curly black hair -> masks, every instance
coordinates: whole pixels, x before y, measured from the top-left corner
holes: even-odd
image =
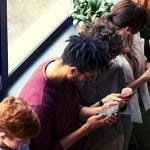
[[[68,65],[77,67],[78,70],[85,72],[102,71],[108,68],[110,60],[109,55],[106,50],[104,45],[103,42],[98,39],[97,38],[81,34],[77,35],[73,35],[66,41],[69,42],[64,51],[62,55],[63,62]]]
[[[88,25],[87,24],[86,30],[82,33],[88,36],[96,37],[97,38],[101,41],[102,41],[105,46],[105,48],[109,54],[111,58],[112,59],[116,57],[117,55],[121,54],[124,46],[124,40],[122,36],[118,34],[118,31],[114,28],[115,27],[107,24],[108,23],[103,22],[101,18],[95,22]]]

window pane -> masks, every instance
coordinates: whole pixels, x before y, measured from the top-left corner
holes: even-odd
[[[7,0],[7,7],[8,31],[8,61],[9,67],[8,65],[9,74],[12,71],[27,57],[48,37],[69,14],[71,11],[71,7],[72,3],[71,0]]]

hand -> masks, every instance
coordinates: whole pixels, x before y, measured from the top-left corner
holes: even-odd
[[[110,101],[106,103],[104,103],[104,105],[102,107],[102,111],[105,109],[107,109],[112,106],[115,105],[119,104],[121,102],[119,101]],[[120,101],[120,98],[119,99]],[[121,98],[121,100],[122,100],[122,99]]]
[[[117,114],[119,110],[119,104],[121,103],[117,102],[118,103],[115,102],[114,104],[108,105],[108,103],[112,103],[113,102],[109,102],[104,105],[106,106],[103,106],[103,108],[101,112],[100,113],[101,115],[108,116],[112,116],[113,114]]]
[[[130,97],[128,96],[132,95],[133,91],[133,89],[128,87],[124,88],[123,88],[121,92],[121,96],[122,98],[126,97]]]
[[[114,114],[116,115],[107,116],[97,115],[90,117],[87,121],[85,125],[88,127],[88,131],[90,132],[98,128],[106,125],[110,125],[117,122],[120,117],[120,115],[118,114]]]
[[[120,94],[116,94],[115,92],[115,94],[113,93],[109,95],[102,99],[102,102],[105,103],[112,101],[117,101],[118,102],[122,101],[122,98],[118,97],[120,96]]]
[[[121,97],[119,98],[122,98],[121,105],[123,105],[127,103],[128,103],[128,102],[131,98],[134,93],[133,89],[128,87],[124,88],[123,88],[121,92]]]
[[[108,117],[100,115],[97,115],[90,117],[85,124],[87,127],[89,132],[93,131],[93,130],[103,126],[106,125],[106,124]]]
[[[109,116],[107,120],[106,119],[106,124],[109,124],[110,125],[117,122],[119,120],[120,116],[120,114],[118,113],[110,116]]]

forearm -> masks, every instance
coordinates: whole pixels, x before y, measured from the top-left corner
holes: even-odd
[[[63,146],[64,150],[66,150],[72,145],[79,140],[84,136],[89,133],[89,128],[87,124],[84,124],[84,125],[80,127],[80,128],[68,135],[62,139],[60,141],[61,145]]]
[[[140,76],[139,78],[135,80],[127,86],[133,89],[135,89],[139,87],[146,81],[144,77],[143,79],[143,76]]]
[[[88,134],[92,131],[106,124],[106,120],[107,121],[111,118],[109,117],[105,117],[100,115],[96,115],[94,116],[93,116],[89,118],[88,118],[87,122],[78,129],[75,131],[71,133],[62,139],[60,141],[61,144],[65,150],[69,148],[72,145],[79,140],[84,136]]]
[[[121,95],[118,93],[112,93],[108,95],[94,104],[89,107],[87,110],[86,108],[81,111],[83,114],[83,116],[88,117],[94,114],[98,114],[101,110],[102,112],[103,107],[105,107],[105,104],[111,103],[112,105],[112,103],[115,104],[117,102],[121,101],[122,99],[121,100],[119,96]],[[89,109],[94,110],[96,111],[92,111],[92,112],[88,110]]]
[[[91,108],[94,107],[99,107],[100,105],[99,106],[99,101],[90,106]]]
[[[150,62],[146,62],[146,69],[150,68]]]
[[[102,107],[84,107],[80,110],[80,114],[78,115],[80,115],[80,119],[83,121],[85,121],[90,117],[99,113],[102,109]]]

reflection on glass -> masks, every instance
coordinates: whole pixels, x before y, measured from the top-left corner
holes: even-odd
[[[68,14],[71,7],[71,0],[19,0],[7,0],[7,7],[8,33],[8,65],[9,63],[8,69],[10,74],[25,58],[29,56],[42,41],[53,31],[64,19]]]

